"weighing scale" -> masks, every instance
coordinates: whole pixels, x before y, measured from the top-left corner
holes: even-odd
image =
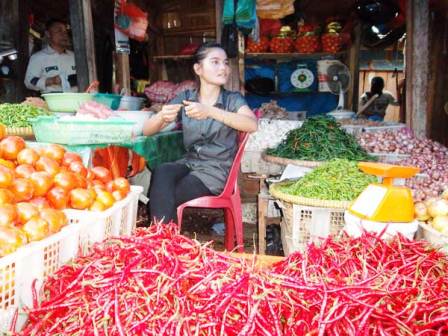
[[[414,218],[414,203],[411,191],[408,187],[404,186],[394,185],[394,179],[399,178],[411,178],[419,172],[419,167],[401,166],[379,163],[361,162],[357,165],[364,173],[377,176],[382,178],[382,183],[371,183],[358,197],[350,208],[345,212],[346,230],[349,234],[357,236],[362,233],[362,228],[368,231],[382,232],[386,227],[386,232],[392,235],[398,232],[411,238],[418,227],[418,223]]]

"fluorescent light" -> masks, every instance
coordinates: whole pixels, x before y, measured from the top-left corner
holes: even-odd
[[[373,25],[371,27],[372,32],[378,35],[380,32],[380,31],[377,26]]]

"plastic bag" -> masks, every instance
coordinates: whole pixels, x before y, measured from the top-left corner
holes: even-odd
[[[294,0],[257,0],[256,6],[257,14],[260,19],[280,19],[286,16],[294,13]]]
[[[144,41],[146,36],[146,32],[148,25],[148,14],[135,5],[131,3],[122,2],[119,14],[117,15],[116,22],[116,28],[122,32],[130,38],[140,41]]]

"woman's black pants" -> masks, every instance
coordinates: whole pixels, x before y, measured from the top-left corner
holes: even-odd
[[[193,199],[204,196],[213,195],[210,191],[199,178],[191,174],[191,170],[184,164],[176,163],[165,163],[160,165],[153,170],[149,192],[149,207],[151,220],[163,220],[164,223],[168,223],[171,221],[177,222],[177,207],[186,202]]]

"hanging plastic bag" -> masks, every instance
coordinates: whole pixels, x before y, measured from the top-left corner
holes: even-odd
[[[129,4],[122,0],[121,7],[119,13],[116,18],[116,28],[122,32],[130,38],[139,41],[144,41],[146,37],[146,33],[148,25],[148,13],[142,10],[134,4],[130,3]]]
[[[260,19],[280,19],[286,16],[294,13],[294,0],[256,0],[256,6],[257,14]]]
[[[221,39],[221,43],[223,47],[226,51],[228,57],[233,58],[237,56],[238,52],[238,32],[235,20],[235,9],[237,4],[237,0],[225,0],[223,10],[223,15],[222,19],[223,25],[223,29]]]

